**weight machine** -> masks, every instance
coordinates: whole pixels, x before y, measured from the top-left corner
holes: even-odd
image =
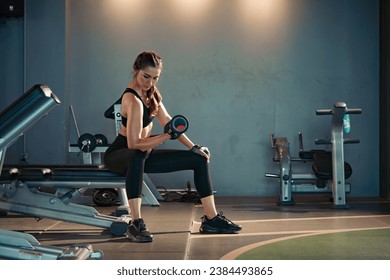
[[[35,199],[34,194],[40,190],[34,188],[17,179],[9,180],[3,177],[4,165],[4,161],[7,148],[13,144],[24,132],[37,122],[56,106],[60,104],[60,100],[51,92],[50,88],[45,85],[36,85],[0,113],[0,209],[12,212],[18,212],[33,215],[40,214],[34,211],[34,207]],[[0,230],[0,257],[12,259],[76,259],[101,259],[104,254],[100,251],[94,252],[91,245],[81,246],[73,246],[63,249],[58,247],[41,245],[32,235],[13,231]],[[20,190],[31,194],[24,205],[18,202],[17,198]],[[53,197],[37,203],[56,205],[59,198]]]
[[[321,150],[316,150],[304,151],[303,146],[302,134],[299,132],[299,139],[300,147],[299,158],[291,158],[289,141],[286,137],[275,137],[273,133],[270,134],[271,147],[274,151],[273,161],[278,163],[279,167],[279,173],[266,173],[265,177],[275,178],[279,179],[280,192],[279,205],[294,205],[292,193],[332,193],[333,208],[348,208],[346,201],[346,193],[350,191],[351,185],[344,181],[352,175],[352,169],[348,162],[344,162],[344,144],[361,143],[356,139],[352,139],[344,138],[344,130],[347,134],[350,129],[350,120],[349,115],[354,114],[361,114],[362,109],[348,109],[346,103],[342,102],[337,102],[332,109],[322,109],[316,110],[316,115],[332,115],[331,128],[331,139],[319,139],[315,140],[315,144],[319,145],[330,144],[332,147],[331,151]],[[312,172],[308,173],[297,173],[293,172],[293,162],[306,162],[308,161],[312,163]]]

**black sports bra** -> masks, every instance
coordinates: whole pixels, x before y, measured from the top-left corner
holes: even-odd
[[[153,120],[154,118],[154,116],[150,114],[150,110],[149,109],[144,103],[141,98],[136,91],[130,88],[126,88],[126,89],[122,95],[122,98],[124,94],[128,92],[131,93],[141,100],[142,103],[144,108],[143,113],[143,128],[147,127]],[[125,128],[127,123],[127,118],[122,115],[122,124]]]

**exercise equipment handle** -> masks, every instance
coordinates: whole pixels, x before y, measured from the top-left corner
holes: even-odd
[[[344,139],[344,144],[359,144],[360,142],[360,140],[358,139]]]
[[[317,110],[316,111],[316,115],[331,115],[333,114],[333,110],[331,109],[319,109]],[[356,108],[350,109],[346,108],[345,113],[346,114],[360,114],[362,113],[362,109],[360,108]],[[335,107],[338,108],[343,108],[341,107]]]
[[[300,149],[298,150],[303,151],[304,151],[303,146],[303,137],[302,132],[298,132],[299,145]]]
[[[355,109],[348,109],[346,110],[346,114],[360,114],[362,113],[362,109],[358,108],[353,108]]]
[[[332,115],[333,112],[332,109],[320,109],[316,110],[316,115]]]
[[[269,135],[270,145],[271,143],[271,148],[275,148],[275,146],[274,133],[270,133]]]

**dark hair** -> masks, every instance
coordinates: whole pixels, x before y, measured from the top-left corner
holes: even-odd
[[[133,65],[133,70],[138,71],[147,67],[153,67],[158,68],[158,67],[162,68],[162,60],[160,56],[154,52],[148,51],[150,52],[145,51],[138,55]],[[147,92],[147,97],[149,100],[149,108],[152,114],[156,115],[161,101],[162,99],[161,95],[158,90],[155,86],[152,86]]]

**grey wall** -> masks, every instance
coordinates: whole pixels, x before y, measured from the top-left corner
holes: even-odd
[[[164,70],[158,85],[170,114],[185,114],[190,120],[189,137],[196,143],[208,146],[212,153],[211,169],[213,181],[219,195],[265,196],[278,195],[278,181],[264,177],[265,172],[276,171],[277,167],[273,162],[268,136],[270,132],[290,138],[292,153],[298,154],[297,132],[302,131],[306,148],[322,148],[314,145],[314,139],[330,137],[330,117],[314,115],[317,108],[331,108],[336,101],[345,101],[350,108],[363,107],[363,114],[351,116],[352,130],[349,136],[359,138],[362,143],[345,146],[345,158],[353,165],[354,173],[350,179],[353,188],[352,195],[379,195],[379,1],[357,0],[271,0],[258,1],[248,0],[157,1],[63,0],[26,0],[26,65],[27,87],[42,82],[49,84],[63,102],[42,125],[35,127],[28,137],[29,161],[33,163],[75,163],[81,159],[67,152],[68,141],[75,142],[77,138],[68,114],[69,104],[74,107],[81,132],[104,133],[111,142],[114,138],[114,122],[103,118],[103,113],[120,95],[131,78],[131,66],[136,55],[144,50],[156,50],[164,59]],[[184,187],[187,181],[192,181],[190,172],[151,175],[156,185]],[[16,46],[20,49],[20,42],[9,38],[1,46],[1,50]],[[19,32],[18,27],[8,25],[0,27],[0,33]],[[179,143],[172,141],[162,144],[161,148],[181,147]],[[10,66],[2,63],[0,71],[7,72]],[[7,100],[11,99],[7,89],[1,84],[2,95],[6,90]],[[155,125],[155,134],[162,131]],[[16,157],[6,160],[18,161]],[[53,141],[42,140],[43,136]]]
[[[66,105],[69,93],[67,91],[67,77],[66,73],[67,69],[66,61],[67,57],[66,44],[66,31],[65,27],[66,21],[66,1],[52,1],[40,0],[36,1],[26,0],[26,34],[25,38],[26,48],[26,87],[39,83],[47,84],[62,102],[62,106],[58,107],[27,133],[26,142],[29,163],[33,162],[39,164],[43,164],[48,162],[55,163],[64,163],[66,158],[67,132],[66,118],[63,117],[67,114]]]
[[[23,19],[14,19],[10,20],[0,19],[0,111],[7,105],[11,103],[24,92],[24,77],[23,73],[24,65],[24,23]],[[7,154],[10,158],[18,158],[21,154],[23,150],[23,139],[21,139],[8,149]]]

